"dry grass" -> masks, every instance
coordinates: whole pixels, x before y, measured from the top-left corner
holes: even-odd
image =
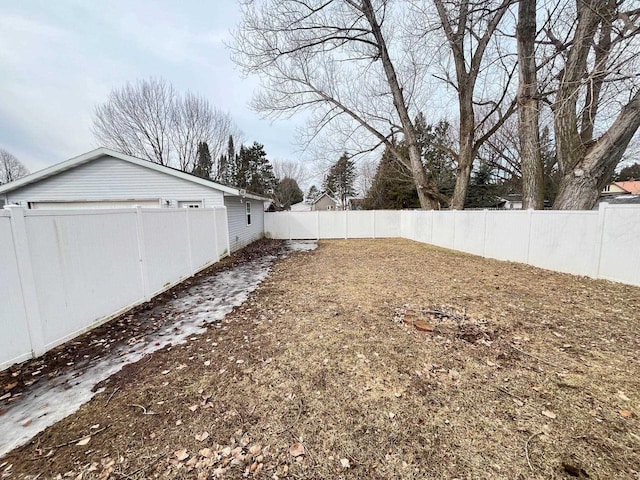
[[[640,289],[464,255],[403,240],[323,241],[317,251],[297,254],[281,262],[251,298],[220,325],[188,343],[156,353],[147,361],[128,367],[109,381],[103,394],[4,459],[6,476],[47,478],[66,473],[83,478],[222,477],[407,479],[422,478],[640,478],[640,440],[638,416],[640,409],[639,331]],[[107,427],[84,446],[51,447],[83,437],[95,423]],[[422,333],[406,322],[423,316],[436,330]],[[289,447],[300,442],[306,454],[292,457]],[[158,414],[146,415],[134,404]],[[449,315],[428,315],[427,310]]]

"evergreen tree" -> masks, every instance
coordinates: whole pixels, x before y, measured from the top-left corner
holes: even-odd
[[[355,194],[354,183],[356,175],[355,164],[349,157],[346,151],[331,168],[327,176],[324,181],[323,187],[326,192],[340,201],[342,208],[345,208],[347,201],[347,197]]]
[[[395,209],[418,208],[420,207],[417,191],[409,169],[404,165],[399,163],[393,154],[387,149],[385,149],[370,188],[364,200],[363,205],[363,209]]]
[[[212,163],[212,159],[207,142],[199,142],[198,146],[198,150],[196,164],[192,173],[202,178],[209,179],[211,175]]]
[[[221,155],[218,162],[218,170],[216,180],[224,184],[231,185],[235,177],[235,166],[237,161],[234,143],[233,135],[230,135],[228,140],[227,153]]]
[[[481,162],[477,169],[473,172],[465,205],[465,208],[493,208],[497,207],[500,197],[500,186],[494,182],[492,167],[485,162]]]
[[[232,183],[235,187],[242,188],[261,195],[272,195],[276,184],[276,180],[272,166],[266,156],[263,145],[255,141],[251,147],[241,146],[234,165]]]
[[[615,181],[625,181],[640,180],[640,163],[635,163],[628,166],[620,170],[620,171],[615,177]]]
[[[309,204],[313,203],[316,199],[321,193],[315,185],[312,185],[309,189],[307,193],[305,198],[305,202]]]
[[[295,179],[286,177],[278,182],[274,192],[274,201],[276,205],[284,210],[288,210],[292,204],[298,203],[303,200],[303,193]]]

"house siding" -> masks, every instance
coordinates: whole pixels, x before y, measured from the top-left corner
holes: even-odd
[[[337,210],[336,202],[324,194],[323,196],[314,203],[312,210],[317,211]]]
[[[108,156],[104,156],[97,159],[29,185],[6,193],[6,203],[66,201],[135,200],[165,199],[171,202],[169,206],[178,207],[177,201],[203,201],[203,207],[224,206],[223,192],[208,187]]]
[[[227,215],[228,221],[230,250],[233,252],[263,237],[264,235],[264,201],[246,199],[235,196],[225,196],[224,203],[227,209]],[[251,225],[247,225],[246,218],[246,202],[251,202]]]

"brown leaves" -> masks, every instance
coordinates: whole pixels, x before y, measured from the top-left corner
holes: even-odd
[[[195,435],[195,439],[200,442],[204,441],[209,438],[209,434],[208,432],[204,432],[198,435]]]
[[[551,411],[547,410],[544,410],[540,413],[545,416],[551,419],[555,419],[557,416],[556,414]]]
[[[630,418],[633,416],[633,412],[629,410],[620,410],[619,413],[622,417],[626,418]]]
[[[174,456],[180,461],[182,461],[186,459],[190,456],[187,452],[186,449],[181,449],[174,452]]]

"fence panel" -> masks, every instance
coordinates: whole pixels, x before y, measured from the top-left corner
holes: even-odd
[[[289,239],[289,212],[273,212],[271,213],[265,213],[265,233],[272,238],[279,239]]]
[[[376,238],[391,238],[400,236],[401,228],[401,216],[398,211],[380,210],[372,211],[373,218],[372,221],[374,225],[374,233]]]
[[[31,344],[21,288],[21,284],[12,232],[10,213],[5,211],[0,211],[0,265],[2,269],[0,276],[0,290],[2,297],[0,312],[0,370],[10,365],[27,359],[31,357]]]
[[[136,210],[85,210],[81,211],[63,210],[30,210],[25,212],[26,231],[40,316],[40,321],[45,349],[49,349],[84,331],[100,319],[144,298],[141,277],[136,232]]]
[[[447,211],[435,211],[431,214],[433,223],[432,227],[431,242],[432,244],[446,248],[453,248],[454,242],[455,227],[454,218],[455,212]]]
[[[640,233],[640,208],[636,206],[617,206],[600,209],[603,216],[601,224],[602,231],[601,250],[599,261],[599,277],[611,280],[640,286],[640,249],[639,245]]]
[[[318,238],[332,239],[333,238],[347,238],[346,212],[342,211],[319,211],[317,212],[319,224],[319,234]],[[309,213],[314,215],[314,212]]]
[[[572,212],[536,211],[531,213],[531,230],[528,263],[539,267],[562,272],[583,275],[597,275],[593,263],[596,253],[596,241],[598,237],[598,212],[580,211]]]
[[[454,249],[477,255],[483,256],[485,245],[485,232],[486,212],[470,211],[457,211],[454,215],[454,229],[455,235],[453,247]]]
[[[189,233],[192,263],[192,274],[206,266],[219,260],[217,244],[217,228],[215,211],[211,209],[201,209],[185,209],[188,215]]]
[[[289,238],[294,239],[314,239],[318,238],[318,223],[317,214],[314,212],[288,212],[289,230]]]
[[[527,263],[529,235],[529,225],[530,217],[528,211],[487,211],[485,247],[485,256],[489,258]]]
[[[190,275],[189,246],[187,226],[186,209],[142,209],[142,217],[144,244],[147,261],[146,269],[148,292],[152,295],[165,289],[172,284]]]
[[[373,211],[346,211],[347,221],[347,234],[348,238],[374,238],[374,215]]]

